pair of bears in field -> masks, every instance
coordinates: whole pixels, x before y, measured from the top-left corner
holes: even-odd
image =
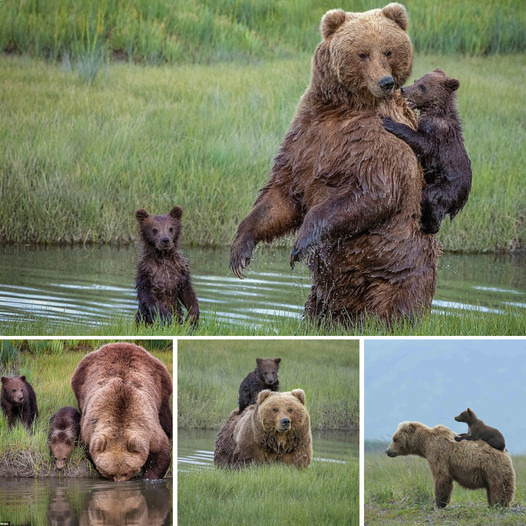
[[[470,161],[463,144],[462,132],[455,101],[455,92],[459,86],[459,80],[448,78],[442,70],[436,69],[414,82],[412,86],[401,88],[401,93],[410,107],[419,111],[418,129],[414,130],[405,124],[397,122],[388,116],[381,117],[384,128],[409,145],[421,163],[426,183],[422,191],[421,214],[421,228],[424,233],[437,233],[441,222],[448,213],[452,220],[466,203],[471,186],[471,172]],[[142,252],[137,266],[136,285],[138,302],[137,323],[152,324],[157,317],[163,322],[170,321],[174,317],[180,324],[183,319],[182,305],[188,310],[187,318],[195,327],[199,318],[199,304],[191,282],[188,262],[179,252],[182,210],[176,206],[166,215],[150,215],[143,209],[136,211],[136,218],[139,224],[142,247]],[[242,277],[239,262],[231,268],[237,276]],[[300,255],[296,249],[291,256],[292,267]],[[236,240],[244,227],[240,225]]]
[[[2,377],[1,405],[3,413],[7,416],[9,429],[15,425],[19,419],[27,429],[31,430],[32,425],[38,416],[38,411],[36,394],[33,388],[24,375],[22,376]],[[60,409],[54,414],[50,421],[50,429],[48,437],[48,442],[52,455],[59,470],[64,468],[78,438],[80,433],[80,414],[75,408],[68,406]]]

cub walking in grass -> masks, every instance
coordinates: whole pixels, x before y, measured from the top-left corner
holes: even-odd
[[[183,320],[183,305],[187,311],[187,317],[194,326],[198,324],[199,314],[199,304],[191,282],[188,261],[184,258],[179,250],[179,240],[181,229],[182,208],[174,206],[168,215],[151,215],[142,209],[136,211],[136,218],[139,224],[142,247],[142,251],[137,265],[136,282],[138,309],[136,316],[136,324],[152,325],[157,317],[162,323],[170,323],[174,317],[180,324]]]
[[[482,420],[478,419],[475,413],[469,408],[455,417],[455,421],[466,423],[468,424],[468,434],[461,434],[455,437],[455,441],[459,442],[463,440],[483,440],[496,449],[503,451],[505,448],[505,441],[503,435],[496,429],[485,424]]]
[[[25,376],[15,376],[11,377],[2,377],[1,405],[3,413],[7,416],[8,422],[8,428],[14,427],[17,419],[20,419],[26,428],[30,430],[33,422],[38,416],[38,412],[36,396],[35,392],[29,382],[27,382]]]
[[[238,414],[241,414],[246,407],[250,405],[256,404],[259,393],[265,389],[276,392],[279,391],[279,384],[278,371],[281,358],[273,359],[268,359],[256,358],[257,368],[247,375],[240,385],[239,390],[239,396],[238,400],[239,410]]]
[[[401,93],[406,99],[409,106],[420,111],[417,131],[404,124],[396,122],[387,116],[382,117],[383,126],[388,131],[408,144],[413,150],[423,167],[426,184],[422,190],[421,217],[421,226],[424,233],[437,233],[441,222],[448,213],[452,220],[466,204],[471,187],[472,174],[470,160],[464,146],[461,124],[456,105],[455,92],[459,87],[459,80],[448,78],[441,69],[435,69],[414,82],[411,86],[401,88]]]
[[[81,416],[77,409],[70,406],[60,408],[50,419],[50,430],[48,439],[48,443],[57,468],[58,470],[62,470],[66,465],[66,463],[73,450],[74,446],[80,435],[80,424]]]

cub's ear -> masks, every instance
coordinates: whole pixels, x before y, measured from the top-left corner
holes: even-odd
[[[402,4],[396,3],[390,3],[381,10],[382,14],[388,18],[394,21],[402,30],[407,31],[408,23],[408,18],[406,8]]]
[[[2,375],[1,380],[2,384],[6,383],[8,379],[7,377],[3,376]]]
[[[445,72],[441,69],[439,68],[437,68],[433,70],[433,72],[439,74],[443,76],[445,76]]]
[[[53,444],[57,443],[58,441],[58,437],[55,435],[54,434],[51,438],[50,442]]]
[[[137,220],[137,221],[141,222],[148,218],[149,216],[149,215],[144,209],[140,209],[136,211],[135,216]]]
[[[303,390],[301,389],[295,389],[291,391],[291,394],[297,398],[303,404],[301,405],[305,405],[305,394]]]
[[[24,375],[20,377],[20,380],[23,382],[27,381],[26,380],[26,376]]]
[[[270,396],[272,396],[274,393],[271,391],[267,389],[262,391],[258,394],[257,405],[259,405]]]
[[[458,80],[456,79],[447,79],[445,83],[446,88],[450,91],[452,92],[457,90],[459,88],[460,84]]]
[[[73,440],[69,437],[66,437],[65,441],[64,441],[66,445],[71,446],[75,445],[74,444]]]
[[[472,411],[469,407],[467,410],[468,415],[471,416],[473,412]]]
[[[334,9],[328,11],[322,18],[320,28],[321,33],[324,39],[326,39],[330,36],[346,21],[347,17],[346,12],[341,9]]]
[[[259,366],[263,360],[263,359],[258,357],[257,359],[256,357],[256,361],[258,367]]]
[[[96,452],[101,453],[105,451],[106,447],[106,439],[105,435],[99,435],[93,442],[93,446],[89,449],[94,451],[92,452]]]
[[[280,364],[281,360],[281,358],[277,358],[275,359],[274,360],[275,364],[278,365]]]
[[[176,219],[181,219],[182,215],[182,210],[180,207],[176,206],[174,206],[169,213],[170,216]]]

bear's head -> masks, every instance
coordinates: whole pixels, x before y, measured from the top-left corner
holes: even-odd
[[[141,209],[136,211],[136,218],[139,224],[139,229],[141,237],[145,244],[154,248],[161,252],[170,251],[177,248],[181,229],[182,208],[174,206],[168,215],[150,215],[145,210]]]
[[[469,408],[468,409],[462,412],[458,415],[455,417],[455,421],[460,422],[467,423],[468,425],[471,424],[476,417],[475,413]]]
[[[256,358],[257,368],[258,372],[260,376],[263,380],[265,384],[270,386],[275,384],[279,380],[278,375],[279,364],[282,360],[280,358],[274,359],[268,359]]]
[[[305,392],[301,389],[296,389],[289,392],[275,392],[268,390],[264,390],[259,393],[256,409],[256,418],[266,434],[294,434],[307,426],[310,430],[310,420],[305,405]]]
[[[50,449],[53,457],[55,461],[56,468],[59,470],[63,469],[66,465],[67,460],[69,457],[74,447],[74,443],[73,439],[63,432],[52,435],[49,442]]]
[[[397,430],[393,436],[392,441],[385,453],[390,457],[404,456],[416,453],[419,447],[417,433],[418,430],[422,428],[422,425],[416,422],[404,422],[399,425]]]
[[[24,404],[26,393],[25,383],[26,377],[24,376],[15,376],[11,377],[1,377],[2,386],[2,390],[6,399],[12,404],[16,406],[20,406]]]
[[[422,110],[431,109],[438,109],[447,107],[452,99],[454,101],[454,92],[458,89],[460,84],[458,80],[447,77],[443,70],[437,68],[432,72],[428,73],[416,80],[412,85],[401,88],[401,92],[411,108]]]
[[[90,442],[89,451],[96,468],[103,477],[115,481],[124,481],[129,480],[139,474],[147,459],[149,452],[149,441],[146,437],[131,431],[112,435],[96,434]]]
[[[393,96],[395,89],[403,85],[411,73],[413,58],[412,46],[407,31],[408,18],[405,7],[397,3],[392,3],[381,9],[375,9],[361,13],[346,12],[341,9],[335,9],[327,12],[323,17],[321,23],[321,32],[323,39],[316,52],[313,64],[313,84],[328,98],[342,92],[352,96],[363,104],[374,104],[375,100],[388,98]]]

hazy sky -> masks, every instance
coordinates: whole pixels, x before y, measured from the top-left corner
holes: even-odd
[[[364,424],[364,439],[382,439],[389,440],[401,421],[419,421],[431,427],[440,424],[445,425],[457,433],[467,432],[467,424],[455,422],[454,417],[469,407],[487,424],[500,430],[505,437],[507,450],[513,454],[526,454],[526,339],[485,339],[382,340],[365,340],[364,353],[364,403],[365,407]]]

